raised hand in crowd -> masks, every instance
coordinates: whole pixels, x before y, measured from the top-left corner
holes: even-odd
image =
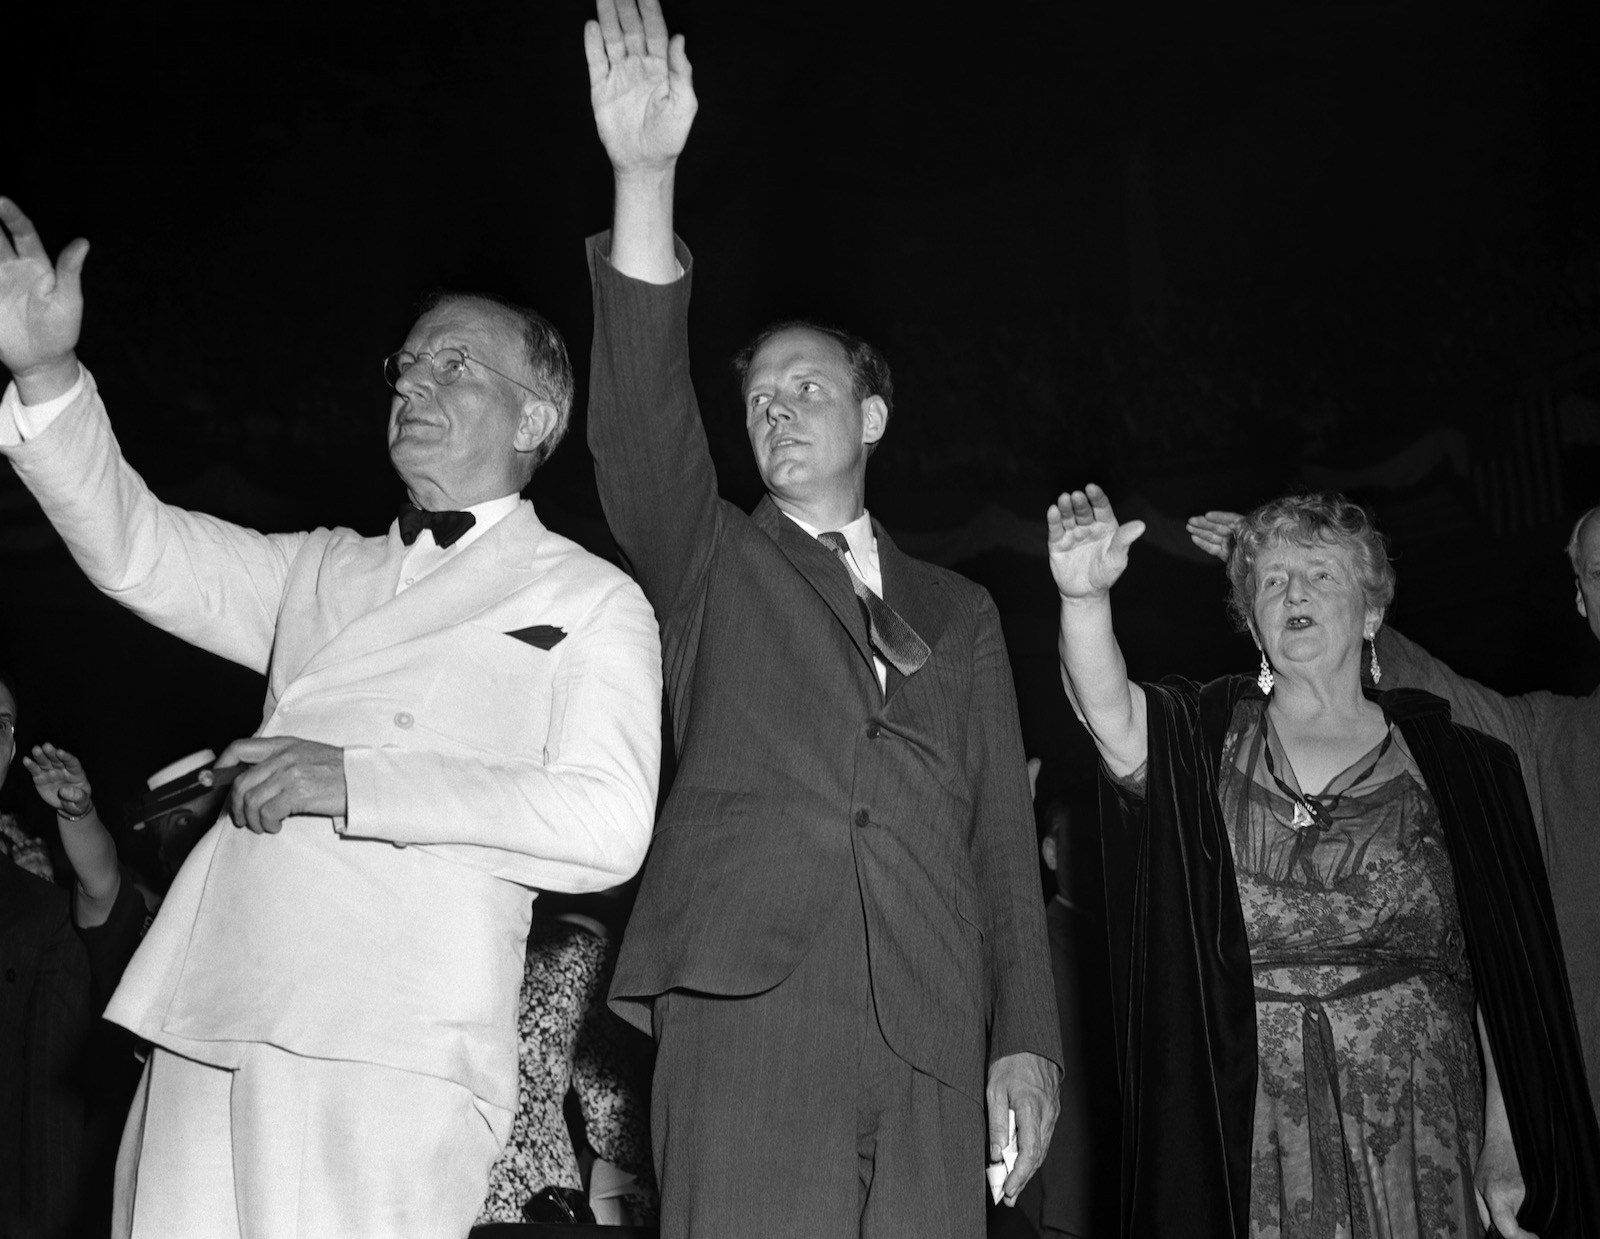
[[[655,283],[670,283],[680,275],[672,244],[672,199],[676,161],[683,150],[698,107],[683,35],[669,36],[658,0],[597,0],[596,19],[586,23],[584,37],[595,123],[617,179],[611,262],[622,272]]]
[[[1114,634],[1109,592],[1128,566],[1130,546],[1145,532],[1144,521],[1118,522],[1108,496],[1092,482],[1082,490],[1063,493],[1047,511],[1047,546],[1052,573],[1060,596],[1060,630],[1058,643],[1064,688],[1075,711],[1089,729],[1112,771],[1129,774],[1145,762],[1146,747],[1143,691],[1129,682],[1125,661]]]
[[[48,742],[36,746],[22,760],[41,799],[56,812],[63,847],[77,877],[73,916],[79,927],[88,928],[104,923],[115,904],[121,882],[116,846],[92,799],[92,788],[80,760],[68,751]]]
[[[80,275],[90,246],[82,237],[69,243],[52,266],[40,237],[28,217],[10,199],[0,198],[0,343],[0,362],[12,373],[24,404],[40,404],[66,393],[78,379],[76,352],[84,307]]]
[[[1048,549],[1052,574],[1062,599],[1090,599],[1104,596],[1126,570],[1131,545],[1145,532],[1145,522],[1136,520],[1119,525],[1105,491],[1092,482],[1082,491],[1064,492],[1047,511]]]
[[[584,39],[590,77],[591,100],[599,136],[617,172],[659,172],[671,169],[684,148],[697,108],[683,34],[669,36],[659,0],[598,0],[595,19],[585,23]]]
[[[1211,510],[1203,514],[1189,517],[1185,527],[1193,543],[1201,550],[1225,562],[1228,557],[1232,534],[1243,519],[1242,514],[1220,510]]]

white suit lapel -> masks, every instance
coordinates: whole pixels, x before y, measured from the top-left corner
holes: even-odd
[[[380,561],[364,572],[353,562],[350,585],[340,582],[338,610],[348,609],[354,617],[309,660],[295,679],[305,680],[375,651],[393,648],[422,635],[465,622],[503,599],[518,586],[513,577],[532,573],[536,548],[545,531],[530,502],[525,502],[461,552],[399,595],[393,594],[404,553],[396,557],[386,544]],[[358,558],[379,549],[370,543],[356,553]],[[398,533],[392,527],[388,539],[399,546]]]

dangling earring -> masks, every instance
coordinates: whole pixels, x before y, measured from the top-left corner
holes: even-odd
[[[1256,682],[1263,695],[1270,695],[1275,685],[1275,677],[1264,650],[1261,656],[1261,665]]]
[[[1371,643],[1371,654],[1370,671],[1372,680],[1375,686],[1379,684],[1382,675],[1376,648],[1375,632],[1369,639]]]

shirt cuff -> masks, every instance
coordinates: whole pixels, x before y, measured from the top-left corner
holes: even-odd
[[[22,403],[14,381],[7,385],[4,397],[0,399],[0,423],[9,422],[15,426],[20,438],[24,442],[37,437],[44,432],[57,416],[82,395],[86,384],[86,373],[80,362],[77,378],[73,385],[62,395],[37,405],[26,405]]]

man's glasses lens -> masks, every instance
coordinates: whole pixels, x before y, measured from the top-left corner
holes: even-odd
[[[441,385],[454,384],[464,373],[467,359],[464,352],[450,347],[431,354],[424,353],[420,357],[405,351],[396,352],[386,358],[384,364],[384,377],[389,386],[395,387],[412,366],[424,359],[428,360],[433,381]]]

